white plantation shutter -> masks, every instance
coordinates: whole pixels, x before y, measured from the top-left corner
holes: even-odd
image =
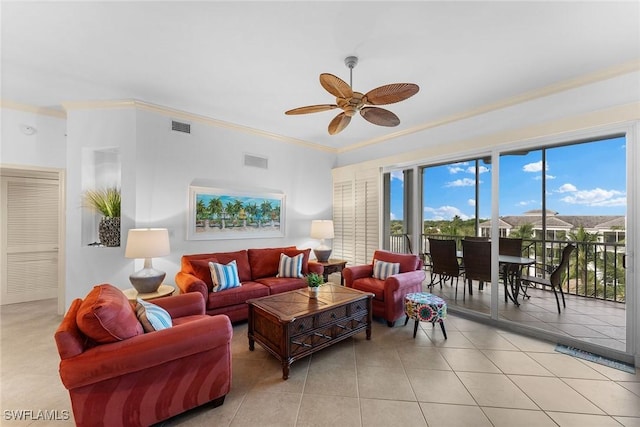
[[[2,183],[3,221],[2,219],[3,243],[2,304],[57,297],[58,281],[58,246],[59,232],[58,228],[59,196],[59,184],[57,180],[11,177],[4,177]]]
[[[353,204],[353,183],[350,181],[334,182],[334,191],[333,202],[334,210],[333,214],[334,226],[333,255],[336,258],[352,261],[354,254],[354,228],[353,217],[354,213]]]
[[[335,179],[334,184],[334,221],[335,237],[333,243],[333,252],[335,257],[343,259],[354,265],[371,263],[374,251],[378,248],[379,242],[379,177],[376,170],[365,173],[359,173],[348,179]]]

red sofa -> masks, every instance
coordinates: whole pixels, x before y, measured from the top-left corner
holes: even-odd
[[[249,249],[231,252],[185,255],[181,257],[181,270],[176,274],[175,281],[182,293],[198,292],[205,298],[207,315],[225,314],[234,322],[248,319],[248,311],[247,300],[306,287],[305,278],[277,277],[280,258],[281,253],[291,257],[303,253],[302,275],[306,275],[312,272],[323,274],[323,266],[315,261],[309,261],[310,249],[298,249],[294,246],[289,247]],[[241,286],[218,292],[212,292],[213,285],[208,262],[227,264],[234,260],[236,261]]]
[[[372,263],[368,264],[348,267],[343,270],[343,274],[345,281],[345,286],[375,294],[372,302],[373,316],[385,319],[389,327],[392,327],[397,319],[404,316],[404,298],[407,293],[422,292],[422,283],[425,278],[422,261],[417,255],[396,253],[380,250],[374,252]],[[390,263],[399,263],[399,273],[390,276],[383,280],[373,277],[374,260]]]
[[[172,318],[173,327],[145,333],[131,304],[120,290],[107,284],[94,287],[84,300],[74,300],[54,336],[61,359],[59,371],[62,382],[69,392],[76,426],[149,426],[193,408],[209,402],[214,406],[222,405],[231,385],[231,352],[232,326],[227,316],[206,316],[203,298],[197,293],[160,298],[150,302],[165,309]]]

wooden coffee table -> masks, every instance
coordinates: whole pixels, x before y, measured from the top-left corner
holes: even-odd
[[[254,343],[257,342],[281,362],[283,371],[283,379],[288,379],[290,366],[293,362],[345,339],[362,331],[366,331],[366,339],[371,340],[372,310],[372,294],[333,284],[322,285],[317,299],[309,298],[307,288],[249,300],[248,330],[249,350],[254,351]]]

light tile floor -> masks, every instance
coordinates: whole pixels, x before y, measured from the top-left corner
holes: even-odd
[[[400,320],[392,329],[379,320],[374,323],[371,342],[360,334],[293,364],[289,380],[283,382],[280,364],[257,344],[254,352],[248,350],[246,323],[235,325],[233,343],[233,386],[224,404],[218,408],[198,408],[161,424],[165,426],[371,426],[558,426],[640,426],[640,375],[634,375],[555,352],[555,344],[500,330],[450,314],[445,323],[449,339],[444,341],[440,328],[421,322],[416,339],[412,339],[413,327]],[[2,425],[63,426],[74,422],[11,421],[6,419],[5,411],[24,409],[70,410],[69,398],[58,377],[57,367],[59,359],[52,336],[62,317],[55,314],[56,301],[48,300],[7,306],[0,308],[1,344],[0,396]]]
[[[500,282],[499,286],[498,309],[500,318],[547,331],[575,338],[624,352],[626,345],[626,307],[624,303],[613,302],[569,295],[565,295],[566,308],[561,305],[561,314],[558,314],[556,302],[553,292],[549,290],[535,289],[528,289],[529,298],[525,299],[519,297],[520,306],[515,305],[510,301],[504,302],[504,288]],[[450,309],[459,308],[490,315],[491,295],[490,283],[479,292],[479,283],[473,282],[473,295],[467,294],[463,297],[463,279],[459,279],[457,299],[454,286],[448,281],[443,286],[435,285],[432,289],[427,286],[430,281],[428,272],[423,286],[424,290],[440,296],[446,300]]]

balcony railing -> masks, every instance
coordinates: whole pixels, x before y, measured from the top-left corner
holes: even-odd
[[[590,242],[570,242],[576,245],[576,250],[572,253],[563,284],[563,292],[574,295],[590,298],[599,299],[624,303],[626,298],[624,261],[625,247],[624,243]],[[529,275],[541,275],[552,270],[559,263],[562,250],[569,241],[524,239],[523,244],[522,256],[536,259],[535,265],[530,267]],[[401,234],[389,235],[389,249],[394,252],[419,254],[428,252],[428,238],[455,239],[460,249],[463,236],[433,235],[422,235],[420,245],[413,244],[407,235]]]

